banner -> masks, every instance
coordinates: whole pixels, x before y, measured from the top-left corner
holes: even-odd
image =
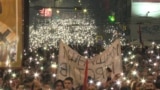
[[[121,41],[117,40],[109,46],[105,51],[100,54],[96,56],[91,59],[88,59],[88,76],[90,76],[96,80],[101,81],[105,81],[107,79],[108,73],[106,69],[108,67],[112,70],[113,74],[116,74],[122,72],[121,55],[121,49],[120,42]],[[80,55],[79,53],[72,49],[67,45],[62,42],[60,42],[60,47],[59,54],[58,65],[57,78],[60,79],[64,80],[65,78],[69,76],[73,78],[74,80],[74,84],[77,85],[82,84],[84,79],[85,63],[86,59],[85,57]]]
[[[0,0],[0,5],[1,3],[0,10],[0,68],[12,67],[16,67],[16,68],[21,66],[22,48],[22,21],[23,23],[22,14],[23,13],[22,10],[23,10],[22,5],[22,0]]]
[[[159,37],[160,29],[160,25],[158,24],[142,24],[140,25],[136,24],[132,24],[131,26],[130,24],[131,34],[131,39],[134,41],[139,40],[139,35],[138,37],[139,33],[138,30],[140,29],[142,36],[142,41],[145,43],[143,44],[148,46],[148,44],[146,43],[150,42],[149,44],[151,45],[151,42],[155,41],[155,42],[159,42],[160,40],[160,38],[156,38]]]

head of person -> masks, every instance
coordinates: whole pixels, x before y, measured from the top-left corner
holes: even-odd
[[[67,77],[66,79],[65,77],[64,84],[64,88],[68,90],[72,90],[73,88],[73,78],[71,77]]]
[[[30,77],[30,75],[28,78],[27,76],[23,82],[24,84],[24,88],[28,90],[33,88],[33,85],[34,77]]]
[[[141,82],[135,82],[133,86],[133,90],[141,90],[141,89],[143,85]]]
[[[57,80],[54,84],[54,86],[55,90],[63,90],[64,89],[64,85],[62,80]]]
[[[41,80],[34,79],[33,84],[32,90],[42,90],[42,85],[40,81]]]
[[[87,90],[97,90],[95,83],[88,83]]]
[[[160,89],[160,76],[157,76],[157,78],[155,84],[156,88],[159,89]]]

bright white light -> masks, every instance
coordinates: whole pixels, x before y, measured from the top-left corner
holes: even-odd
[[[87,11],[87,9],[83,9],[83,12],[86,13]]]
[[[15,78],[16,76],[15,72],[14,74],[13,72],[12,77]]]
[[[134,59],[135,57],[135,55],[133,55],[132,54],[131,59]]]
[[[160,56],[159,55],[155,58],[160,59]]]
[[[131,81],[129,80],[125,81],[129,84]]]
[[[157,66],[157,63],[155,63],[152,65]]]
[[[137,63],[135,63],[135,66],[139,66],[139,64]]]
[[[37,60],[36,64],[40,64],[39,60],[38,62]]]
[[[89,56],[85,56],[85,59],[89,58],[87,57]]]
[[[35,51],[33,50],[32,49],[36,49],[40,47],[47,47],[54,46],[56,49],[59,46],[57,42],[59,42],[59,40],[61,40],[66,44],[74,44],[82,45],[86,44],[88,46],[94,45],[96,40],[97,34],[97,30],[98,28],[95,22],[95,19],[94,19],[87,14],[85,14],[82,12],[73,12],[73,15],[70,11],[70,14],[64,12],[62,13],[61,13],[56,16],[56,15],[49,19],[41,20],[43,23],[38,23],[35,25],[30,25],[29,28],[29,39],[30,37],[29,44],[32,48],[31,51]],[[112,36],[108,39],[108,43],[109,41],[112,42],[117,36],[118,35],[113,35],[119,29],[112,25],[109,25],[104,28],[104,34],[109,35],[111,35]],[[103,42],[105,48],[107,46],[106,41]],[[36,19],[40,20],[37,18],[36,18]],[[84,11],[86,11],[85,9]],[[59,12],[58,10],[57,12]],[[43,22],[44,20],[45,22]]]
[[[141,79],[141,82],[144,83],[147,81],[145,79]]]
[[[121,85],[121,81],[119,79],[116,83],[117,85]]]
[[[150,51],[152,55],[154,52],[153,50]]]
[[[113,86],[112,88],[111,86],[111,90],[114,90]]]
[[[12,69],[8,69],[8,72],[11,73],[12,71]]]
[[[152,45],[155,45],[155,42],[152,42]]]
[[[34,73],[34,77],[38,77],[40,75],[37,73],[38,72]]]
[[[128,78],[124,77],[123,76],[123,80],[126,80]]]
[[[29,28],[30,33],[29,36],[30,40],[29,43],[30,47],[36,48],[41,47],[46,47],[45,45],[58,47],[58,45],[57,43],[60,39],[64,41],[63,42],[67,44],[71,43],[76,44],[82,44],[87,43],[89,45],[93,45],[95,42],[95,38],[97,35],[96,31],[97,27],[94,20],[88,17],[88,19],[85,18],[87,17],[79,18],[74,18],[73,16],[69,18],[62,17],[57,19],[58,18],[53,18],[52,20],[48,20],[48,22],[51,24],[37,24],[36,29],[32,24]],[[82,15],[83,17],[83,14]]]
[[[53,68],[57,68],[57,64],[56,63],[52,63],[51,66]]]
[[[56,58],[55,57],[54,52],[51,56],[52,59]]]
[[[55,72],[54,74],[52,74],[53,77],[57,77],[56,76]]]
[[[149,62],[152,62],[152,59],[149,59]]]
[[[102,85],[101,84],[101,82],[99,81],[95,84],[98,86]]]
[[[39,68],[42,70],[44,70],[44,67],[42,66]]]
[[[8,60],[6,60],[5,65],[8,66],[10,65],[10,61]]]
[[[124,58],[125,63],[127,60],[128,62],[128,58]]]
[[[132,53],[133,52],[129,51],[128,54],[131,55]]]
[[[131,61],[130,64],[133,64],[135,62]]]
[[[133,72],[132,70],[132,75],[137,75],[137,71],[135,69]]]
[[[89,80],[89,83],[92,84],[93,82],[93,80]]]
[[[13,83],[13,81],[11,80],[8,82]]]
[[[88,53],[87,49],[85,52],[84,50],[84,54],[88,54]]]
[[[124,76],[124,73],[122,71],[121,76]]]
[[[148,70],[151,71],[153,69],[149,68]]]
[[[29,70],[25,70],[25,73],[28,74],[29,72]]]
[[[159,13],[160,9],[160,3],[155,2],[157,3],[154,2],[150,3],[151,2],[132,2],[132,6],[131,4],[132,8],[132,15],[135,16],[151,17],[157,18],[160,17],[160,11]]]
[[[61,12],[58,10],[56,10],[56,13],[59,14]]]

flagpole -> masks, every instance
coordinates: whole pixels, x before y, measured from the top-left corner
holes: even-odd
[[[87,90],[88,77],[88,58],[85,63],[85,68],[84,79],[83,86],[83,90]]]

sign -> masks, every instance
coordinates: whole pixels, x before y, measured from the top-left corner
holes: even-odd
[[[132,40],[139,40],[139,32],[138,31],[140,28],[142,36],[142,42],[143,40],[145,44],[146,41],[151,41],[149,42],[156,41],[160,41],[160,38],[156,38],[159,37],[160,29],[160,25],[158,24],[143,24],[139,25],[137,24],[133,24],[131,25],[130,26],[131,32],[131,36]]]
[[[16,68],[21,66],[21,62],[22,48],[22,8],[22,0],[0,0],[0,18],[0,68],[5,67],[14,67]]]
[[[109,46],[105,51],[100,54],[96,56],[91,59],[88,59],[88,76],[90,76],[96,80],[103,81],[107,79],[108,73],[106,69],[108,67],[110,67],[112,70],[114,75],[115,74],[122,72],[121,57],[121,53],[120,42],[121,41],[117,40]],[[74,80],[74,84],[77,85],[82,84],[84,79],[85,63],[86,60],[85,57],[80,55],[79,53],[72,49],[67,45],[62,42],[60,42],[60,47],[59,54],[58,65],[59,65],[57,74],[57,78],[64,80],[65,78],[69,76],[73,78]]]
[[[39,9],[40,16],[47,17],[51,17],[52,15],[52,8],[44,8],[40,10]]]

